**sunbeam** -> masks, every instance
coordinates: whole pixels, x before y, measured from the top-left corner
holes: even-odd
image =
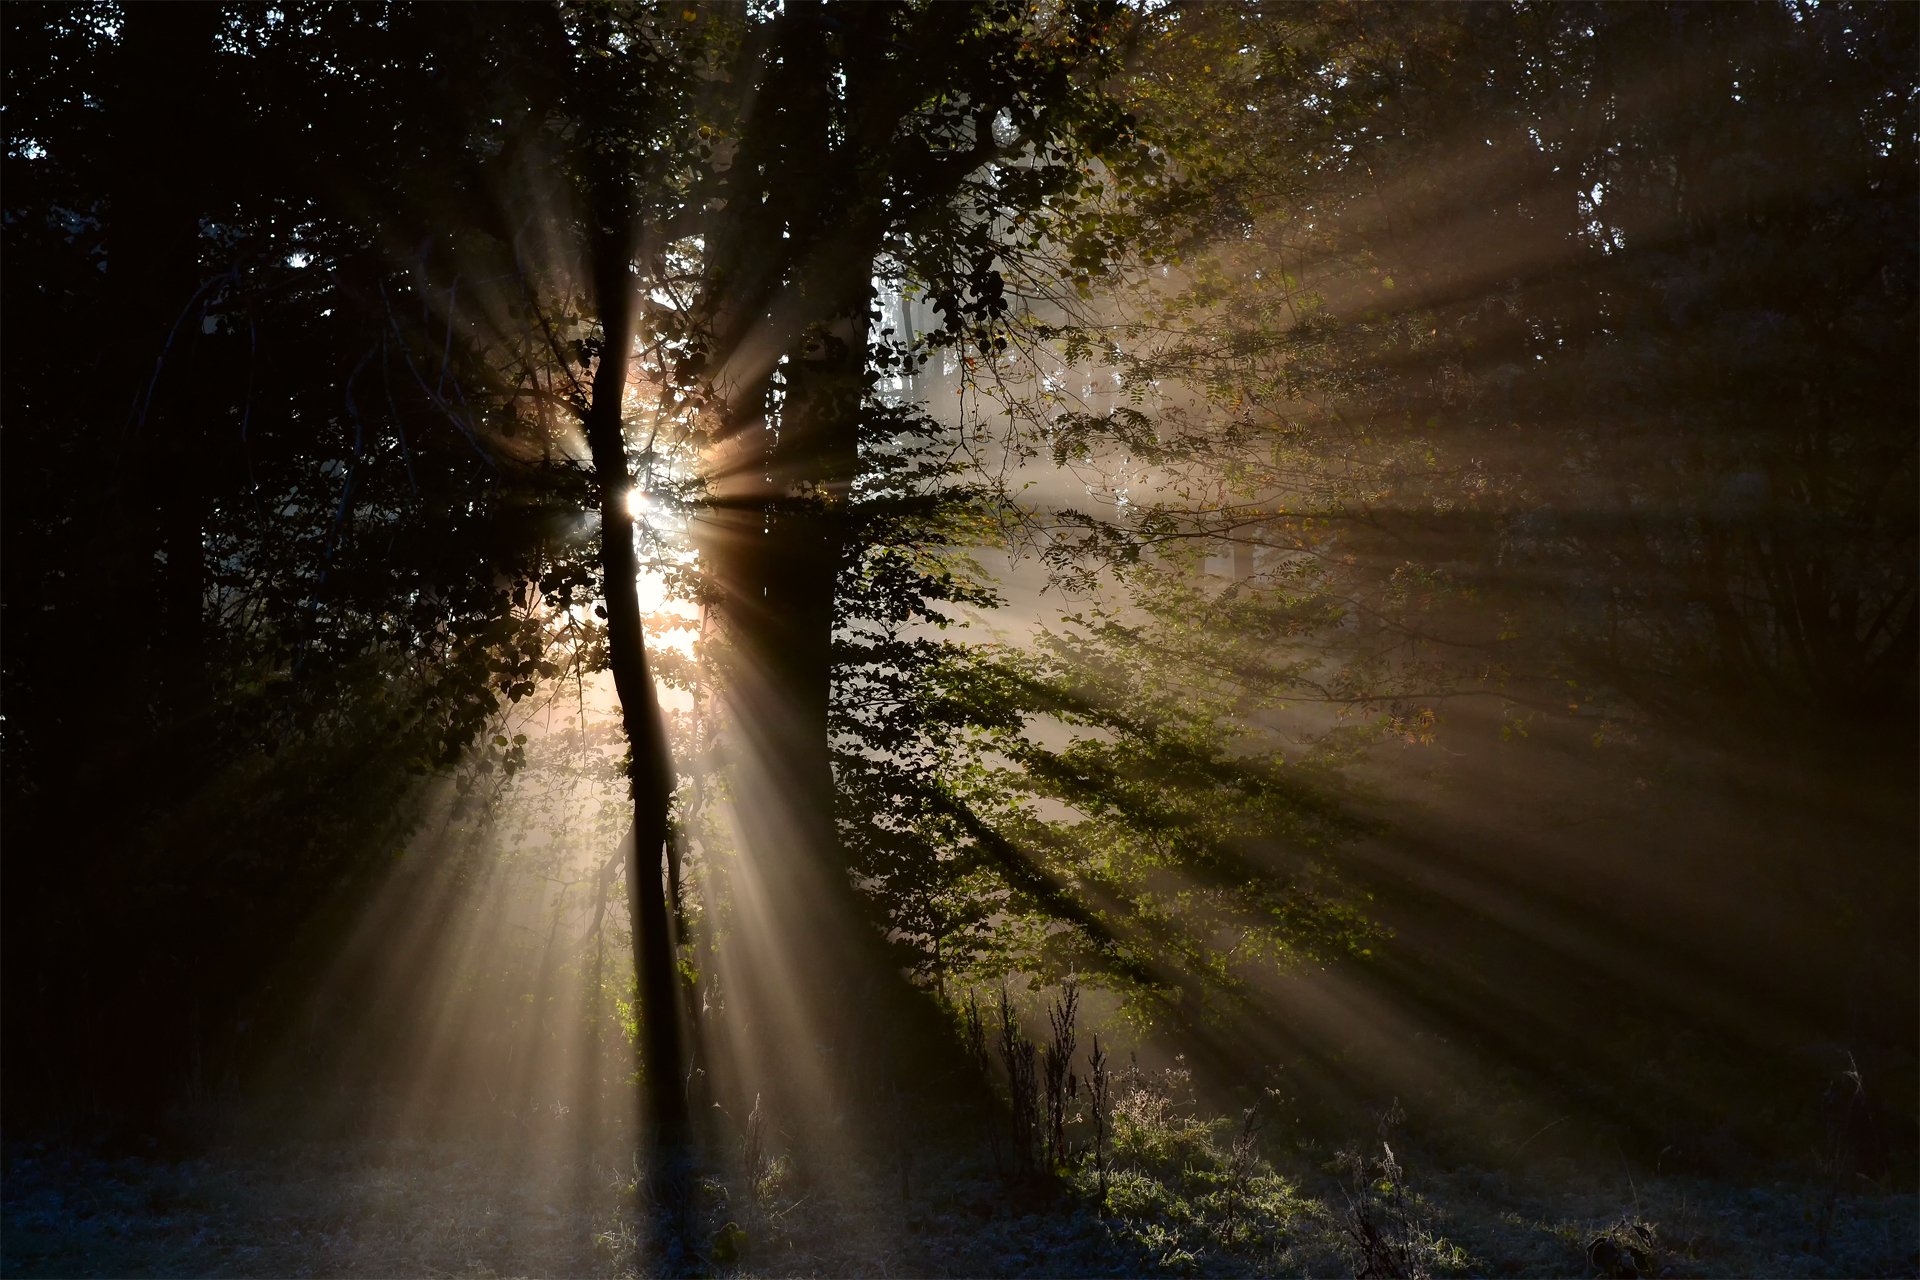
[[[0,595],[2,1270],[8,1274],[1129,1275],[1911,1275],[1920,1161],[1920,443],[1920,8],[1774,0],[1736,5],[899,3],[357,5],[7,6]]]

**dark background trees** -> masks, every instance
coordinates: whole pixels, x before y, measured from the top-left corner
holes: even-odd
[[[372,222],[360,193],[392,188],[420,153],[445,153],[348,107],[378,89],[381,66],[352,60],[375,20],[343,11],[242,13],[210,7],[24,15],[10,21],[21,57],[8,59],[7,702],[9,1042],[22,1051],[9,1102],[29,1111],[47,1090],[58,1104],[147,1112],[231,1049],[236,1026],[261,1021],[256,978],[279,945],[406,827],[415,774],[454,760],[513,685],[498,675],[524,658],[511,590],[560,542],[538,511],[557,492],[551,478],[534,487],[485,405],[453,404],[470,381],[428,337],[420,290],[382,245],[403,231],[397,214]],[[324,47],[333,76],[304,76],[303,47]],[[62,340],[52,316],[92,325],[91,340]],[[405,35],[404,15],[383,22],[379,39]]]

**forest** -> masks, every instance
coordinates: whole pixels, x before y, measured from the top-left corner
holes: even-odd
[[[16,1276],[1914,1276],[1920,1265],[1920,12],[1913,4],[1044,0],[563,0],[515,3],[129,0],[0,8],[0,1271]]]

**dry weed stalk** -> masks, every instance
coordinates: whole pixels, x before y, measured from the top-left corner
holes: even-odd
[[[1071,980],[1065,986],[1062,997],[1048,1010],[1052,1041],[1043,1052],[1046,1116],[1047,1120],[1045,1168],[1057,1168],[1069,1158],[1067,1128],[1072,1100],[1077,1097],[1078,1079],[1072,1069],[1072,1058],[1075,1047],[1078,1000],[1077,986]]]
[[[1008,994],[1003,986],[1000,996],[1000,1050],[1008,1077],[1011,1133],[1015,1165],[1022,1171],[1031,1172],[1035,1165],[1035,1148],[1040,1126],[1037,1053],[1036,1046],[1021,1032],[1011,1011]]]

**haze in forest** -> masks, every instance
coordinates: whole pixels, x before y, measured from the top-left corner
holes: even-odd
[[[1920,1137],[1915,825],[1920,586],[1916,11],[1911,6],[1582,4],[569,3],[8,6],[0,196],[0,776],[5,1270],[20,1274],[1911,1274]]]

